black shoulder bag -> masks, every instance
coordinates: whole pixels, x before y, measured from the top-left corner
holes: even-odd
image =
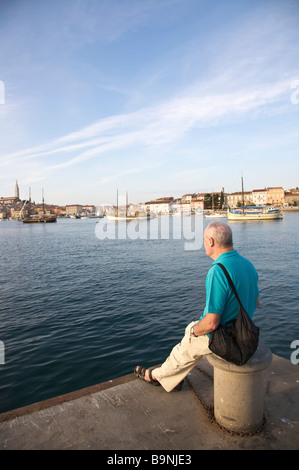
[[[225,267],[221,263],[216,263],[222,268],[233,291],[239,303],[239,313],[237,319],[230,321],[230,326],[226,325],[219,325],[217,329],[210,333],[209,344],[209,349],[214,353],[229,362],[239,365],[245,364],[255,352],[257,348],[259,340],[259,329],[253,322],[243,307],[230,276]]]

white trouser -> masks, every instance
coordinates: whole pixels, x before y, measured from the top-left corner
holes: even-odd
[[[159,367],[154,369],[154,376],[160,383],[164,389],[168,392],[172,390],[181,382],[200,360],[202,356],[211,353],[210,349],[208,348],[209,340],[208,336],[202,336],[194,337],[190,335],[190,328],[198,322],[193,320],[185,329],[185,334],[181,342],[174,347],[165,362]]]

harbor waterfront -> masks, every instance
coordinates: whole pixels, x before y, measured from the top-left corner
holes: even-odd
[[[109,380],[131,373],[137,363],[152,365],[161,362],[181,336],[186,324],[199,317],[204,307],[206,274],[211,264],[203,249],[190,251],[184,249],[184,239],[163,238],[153,239],[98,239],[95,234],[96,221],[92,219],[58,219],[56,224],[24,224],[14,221],[2,221],[0,225],[1,288],[0,297],[1,328],[0,341],[4,348],[4,363],[0,364],[1,382],[1,413],[10,410]],[[229,222],[233,231],[235,248],[254,263],[258,271],[261,305],[257,310],[254,318],[261,331],[261,338],[271,349],[274,354],[290,360],[293,342],[299,339],[298,312],[298,241],[299,213],[284,213],[283,219],[271,221]],[[203,219],[204,227],[211,221]]]

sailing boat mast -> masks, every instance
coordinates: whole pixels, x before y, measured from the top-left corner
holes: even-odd
[[[241,177],[242,189],[242,200],[243,214],[244,212],[244,204],[245,206],[244,197],[244,193],[243,178],[243,172]]]
[[[29,186],[29,210],[28,214],[30,218],[31,212],[31,189]]]
[[[118,217],[118,188],[117,191],[117,206],[116,217]]]

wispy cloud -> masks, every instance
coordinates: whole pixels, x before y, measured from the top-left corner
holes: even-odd
[[[227,93],[204,96],[182,96],[153,107],[145,108],[135,112],[113,116],[105,119],[100,120],[89,126],[42,145],[2,156],[0,162],[4,164],[13,160],[20,162],[25,161],[46,159],[45,171],[51,171],[76,165],[112,151],[125,149],[136,145],[150,147],[172,143],[181,139],[193,128],[218,125],[227,120],[235,120],[242,119],[250,113],[266,113],[265,107],[278,104],[284,95],[285,99],[290,92],[290,83],[288,79],[277,83],[267,84],[256,88]],[[59,161],[51,164],[50,156],[59,156]],[[71,157],[67,158],[70,153]]]

